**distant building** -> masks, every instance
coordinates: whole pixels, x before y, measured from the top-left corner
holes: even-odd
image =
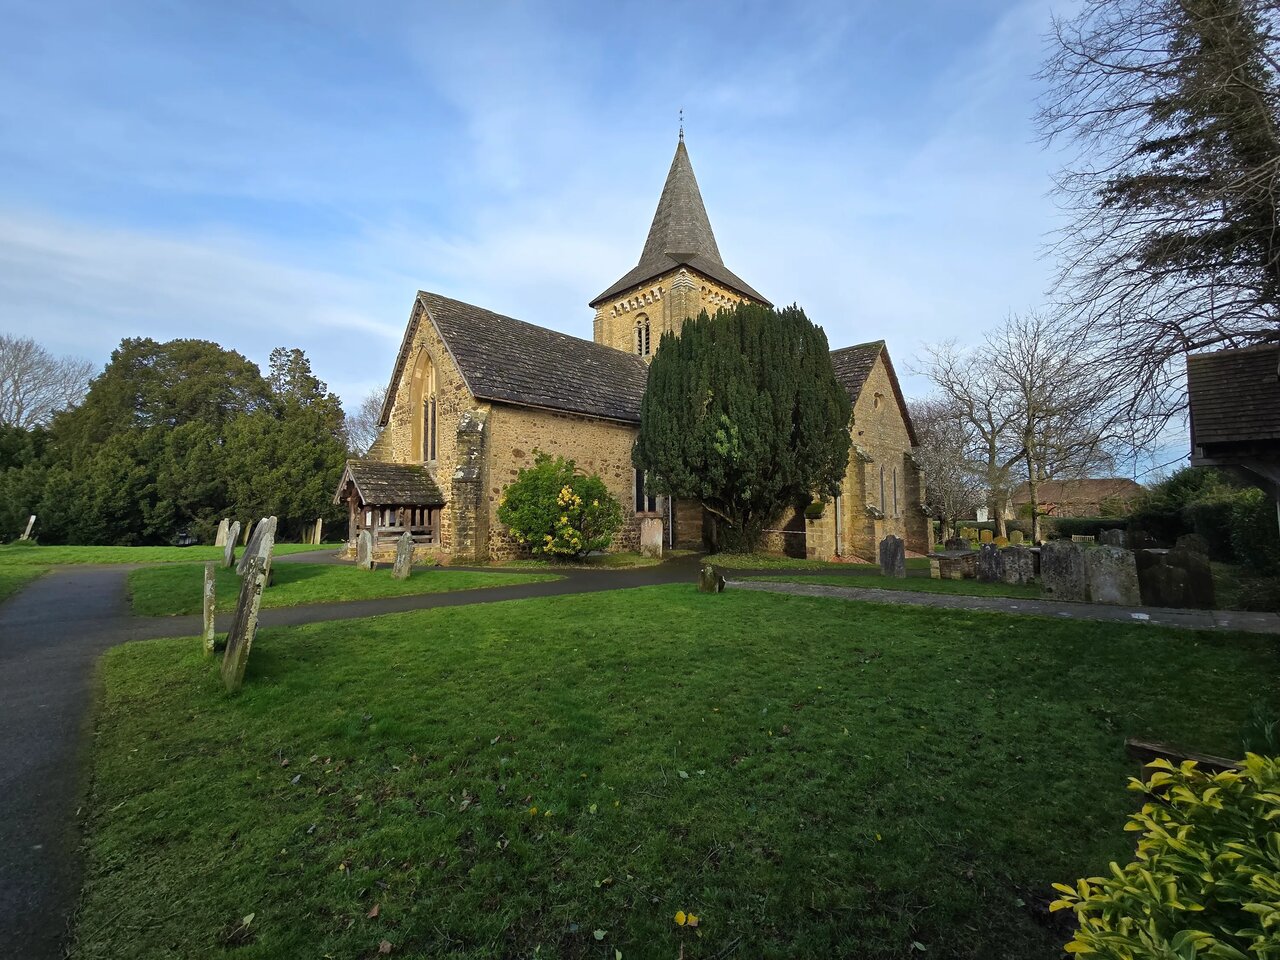
[[[1055,481],[1043,481],[1037,485],[1037,498],[1042,515],[1067,518],[1080,517],[1118,516],[1128,513],[1145,488],[1130,478],[1096,478]],[[1014,490],[1009,503],[1010,518],[1019,517],[1030,502],[1029,486],[1024,483]]]
[[[1187,356],[1187,376],[1191,434],[1191,463],[1197,466],[1236,466],[1245,468],[1274,484],[1280,484],[1280,344],[1262,344],[1243,348]]]

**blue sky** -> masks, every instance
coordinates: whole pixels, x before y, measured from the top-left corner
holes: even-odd
[[[825,328],[833,347],[885,337],[899,369],[908,368],[923,344],[952,337],[972,342],[1007,313],[1043,305],[1053,266],[1042,254],[1057,217],[1049,191],[1057,160],[1038,145],[1032,122],[1049,2],[539,3],[38,2],[0,0],[0,328],[103,363],[122,336],[207,337],[263,363],[273,345],[302,347],[318,373],[351,404],[386,380],[416,290],[422,287],[589,339],[592,315],[586,303],[637,261],[676,141],[678,109],[685,110],[687,143],[726,265],[777,303],[797,302]],[[910,377],[907,393],[923,393],[927,385]]]

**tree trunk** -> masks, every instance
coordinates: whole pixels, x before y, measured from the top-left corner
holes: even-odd
[[[1028,468],[1028,496],[1031,513],[1031,540],[1033,544],[1040,542],[1040,518],[1038,498],[1038,471],[1029,454],[1027,458]]]

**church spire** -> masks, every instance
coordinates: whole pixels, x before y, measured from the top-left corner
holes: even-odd
[[[640,260],[641,264],[658,260],[665,255],[683,263],[697,256],[720,266],[722,261],[684,141],[682,127],[681,134]]]

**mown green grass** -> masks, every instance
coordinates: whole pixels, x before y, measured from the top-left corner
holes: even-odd
[[[0,567],[0,603],[14,594],[31,581],[39,577],[47,571],[47,567],[41,566],[14,566],[12,567]]]
[[[272,564],[273,583],[263,594],[263,607],[280,607],[316,603],[380,598],[483,588],[558,579],[556,574],[539,574],[459,571],[437,568],[416,568],[407,580],[395,580],[388,565],[368,572],[349,566],[283,562]],[[199,613],[202,609],[204,566],[199,564],[176,564],[140,568],[129,573],[128,584],[134,613],[145,616],[163,616]],[[219,609],[231,609],[238,595],[240,580],[234,569],[217,569],[216,574],[216,601]]]
[[[932,579],[927,576],[909,576],[905,579],[880,576],[877,569],[872,573],[795,575],[771,574],[746,578],[754,580],[828,585],[855,588],[900,590],[944,594],[1018,598],[1042,598],[1042,592],[1039,586],[1031,584],[1021,585],[982,582],[975,579],[956,580],[944,579]]]
[[[822,561],[788,557],[769,553],[747,553],[743,554],[720,553],[707,555],[706,561],[727,569],[746,569],[761,570],[784,569],[811,570],[879,570],[878,564],[857,562]],[[907,569],[929,569],[929,560],[925,557],[913,557],[906,560]]]
[[[703,595],[687,584],[634,590],[434,610],[260,633],[242,693],[229,699],[195,639],[129,643],[105,655],[87,820],[87,870],[73,957],[374,957],[385,940],[395,957],[665,957],[1056,958],[1069,934],[1044,912],[1054,882],[1095,874],[1132,853],[1126,734],[1231,756],[1259,695],[1275,717],[1275,638],[906,608],[744,592]],[[673,924],[677,909],[701,917],[697,931]]]
[[[501,569],[528,569],[532,570],[559,569],[619,569],[638,568],[654,566],[672,558],[691,555],[696,551],[684,550],[665,551],[663,558],[648,557],[633,551],[593,554],[580,561],[557,560],[531,557],[492,561],[487,565]]]
[[[100,546],[42,546],[25,543],[0,545],[0,565],[116,564],[121,563],[188,562],[221,559],[225,550],[221,547],[205,546],[178,547],[158,546],[132,547]],[[336,551],[338,547],[333,545],[321,546],[298,544],[276,544],[274,550],[277,555],[283,555],[329,549]],[[237,547],[237,557],[243,548]]]

